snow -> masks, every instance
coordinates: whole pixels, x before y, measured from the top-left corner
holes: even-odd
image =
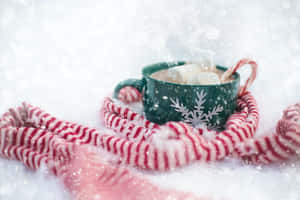
[[[140,77],[141,66],[157,62],[175,60],[196,60],[202,49],[209,49],[215,52],[215,62],[229,67],[243,57],[251,57],[259,62],[259,75],[251,89],[257,98],[260,107],[261,115],[259,134],[273,131],[283,109],[291,104],[299,101],[300,81],[299,59],[300,47],[300,2],[289,0],[249,0],[244,1],[232,0],[192,0],[188,2],[176,0],[157,1],[147,0],[110,1],[48,0],[44,1],[32,0],[0,0],[0,113],[6,111],[9,107],[18,105],[25,100],[44,109],[60,118],[81,123],[101,129],[99,117],[100,101],[106,95],[111,93],[114,86],[122,79]],[[234,160],[227,161],[209,164],[197,163],[173,172],[160,174],[142,172],[154,182],[165,187],[174,187],[181,190],[191,191],[202,196],[211,196],[229,199],[296,200],[300,199],[300,161],[289,162],[285,165],[265,167],[249,166]],[[17,199],[68,199],[68,195],[58,181],[44,170],[35,173],[26,169],[18,162],[0,159],[0,199],[10,200]],[[249,68],[240,69],[244,81],[249,73]]]
[[[43,199],[47,200],[60,199],[70,199],[69,193],[63,189],[63,185],[59,181],[59,180],[52,175],[44,168],[36,172],[30,171],[18,162],[9,160],[1,159],[0,164],[0,199],[7,200],[23,199],[26,200],[36,200]]]

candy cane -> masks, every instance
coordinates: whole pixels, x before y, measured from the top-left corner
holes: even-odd
[[[257,71],[257,66],[256,62],[250,59],[246,58],[245,59],[241,59],[238,63],[230,68],[222,75],[221,80],[223,81],[227,79],[237,71],[238,69],[247,64],[251,65],[252,71],[251,75],[250,76],[246,81],[244,85],[240,87],[239,94],[239,96],[242,96],[252,84],[255,79],[256,79]]]

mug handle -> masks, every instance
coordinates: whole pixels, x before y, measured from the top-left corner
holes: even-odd
[[[241,59],[238,63],[227,70],[223,75],[221,79],[222,80],[224,80],[231,76],[233,74],[241,67],[248,64],[251,66],[252,70],[252,71],[248,79],[246,80],[245,84],[240,87],[238,94],[239,96],[243,96],[248,89],[252,84],[256,78],[257,74],[257,63],[254,61],[248,58],[243,58],[245,59]]]
[[[138,79],[128,79],[123,81],[122,81],[115,87],[114,92],[114,98],[118,99],[119,95],[121,89],[128,86],[136,88],[140,93],[143,91],[144,85],[144,80]]]

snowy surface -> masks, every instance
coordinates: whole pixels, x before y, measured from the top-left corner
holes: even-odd
[[[196,60],[202,49],[211,49],[216,53],[215,59],[218,64],[229,66],[242,57],[252,57],[259,62],[259,76],[251,89],[257,98],[261,111],[260,134],[272,131],[283,110],[287,105],[300,101],[300,57],[300,1],[276,0],[259,1],[217,0],[166,1],[142,0],[89,0],[85,1],[69,0],[0,0],[0,112],[3,113],[9,107],[20,104],[24,100],[39,106],[60,118],[100,128],[99,114],[100,100],[111,91],[118,81],[130,77],[140,77],[141,67],[149,63],[171,60]],[[165,187],[172,187],[206,196],[221,197],[227,199],[300,200],[300,163],[296,161],[282,166],[260,167],[244,165],[236,161],[225,161],[208,165],[198,163],[167,174],[147,174],[152,181]],[[68,199],[68,195],[58,181],[42,170],[36,173],[27,170],[18,162],[0,159],[0,199],[8,200],[19,199]],[[243,78],[249,73],[249,68],[241,71]]]

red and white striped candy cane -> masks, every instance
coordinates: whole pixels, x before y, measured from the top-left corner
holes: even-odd
[[[251,66],[252,70],[252,72],[250,76],[246,81],[244,85],[240,87],[239,94],[239,96],[242,96],[248,89],[252,84],[255,79],[256,79],[257,71],[257,63],[254,61],[248,58],[243,58],[245,59],[242,59],[235,65],[230,68],[222,75],[221,80],[225,80],[231,76],[233,74],[240,68],[245,65],[248,64]]]

